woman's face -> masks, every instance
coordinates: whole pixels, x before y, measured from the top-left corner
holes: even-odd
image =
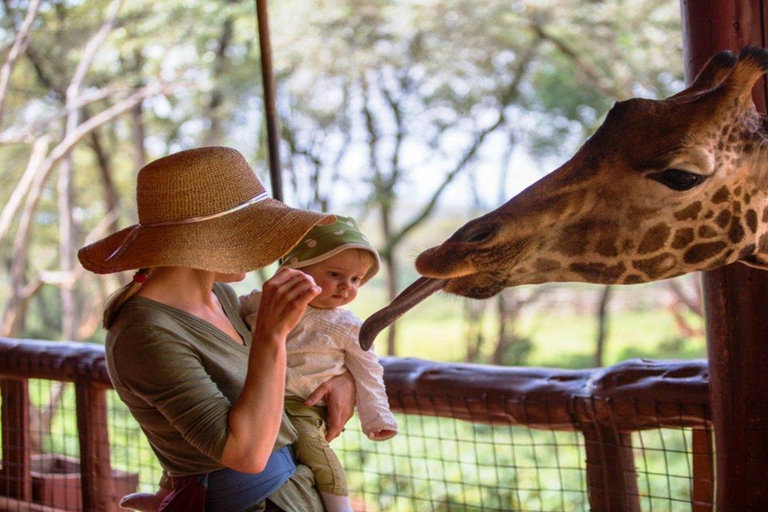
[[[238,282],[244,280],[247,273],[244,272],[240,273],[217,273],[215,280],[215,282],[226,283]]]

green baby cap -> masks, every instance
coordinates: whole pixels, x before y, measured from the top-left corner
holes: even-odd
[[[281,267],[294,268],[298,269],[320,262],[348,249],[359,249],[368,251],[374,255],[375,262],[362,281],[362,285],[370,280],[378,271],[380,267],[380,260],[378,254],[365,236],[360,231],[354,219],[337,215],[337,221],[329,225],[317,225],[287,254],[280,261]]]

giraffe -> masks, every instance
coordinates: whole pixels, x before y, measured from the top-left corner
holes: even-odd
[[[368,319],[361,334],[361,346],[368,348],[377,332],[438,289],[456,295],[482,299],[495,295],[505,287],[550,282],[585,282],[603,284],[635,284],[669,278],[695,271],[711,269],[738,261],[759,268],[768,268],[768,119],[757,112],[751,97],[752,87],[768,69],[768,50],[748,46],[737,56],[728,50],[715,55],[687,89],[664,100],[632,99],[615,103],[601,126],[569,161],[493,211],[467,223],[440,245],[423,251],[414,264],[422,276],[388,306]]]

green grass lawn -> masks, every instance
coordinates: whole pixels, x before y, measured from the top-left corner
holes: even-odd
[[[686,338],[679,333],[672,315],[663,309],[653,310],[642,309],[637,311],[623,311],[609,315],[604,361],[607,366],[628,358],[641,357],[655,359],[706,358],[706,343],[703,335]],[[436,294],[409,312],[397,321],[397,335],[396,356],[456,362],[465,360],[467,323],[464,313],[466,299],[444,294]],[[597,323],[593,315],[582,315],[553,311],[522,315],[516,327],[519,336],[530,339],[532,347],[527,364],[533,366],[580,368],[593,367],[597,329]],[[371,287],[362,291],[357,301],[348,307],[364,319],[386,303],[382,289]],[[484,321],[484,331],[487,341],[487,353],[496,339],[497,321],[495,314],[489,310]],[[377,353],[384,354],[386,343],[386,330],[376,340]],[[702,321],[690,314],[687,318],[693,327],[702,329]],[[643,293],[656,293],[650,288],[642,286],[638,288],[638,301],[642,301]]]

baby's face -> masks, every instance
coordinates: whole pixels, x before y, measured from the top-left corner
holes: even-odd
[[[318,263],[298,269],[314,278],[316,284],[322,288],[322,292],[310,302],[311,306],[321,309],[331,309],[348,304],[355,299],[363,279],[371,267],[370,263],[360,255],[359,251],[355,249],[348,249]]]

